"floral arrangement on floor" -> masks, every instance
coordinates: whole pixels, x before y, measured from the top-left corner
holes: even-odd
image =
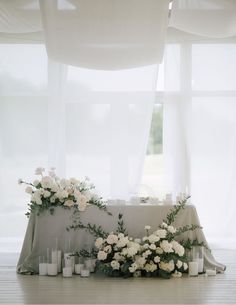
[[[181,234],[188,231],[193,231],[202,227],[196,225],[187,225],[176,229],[173,224],[180,210],[184,208],[188,198],[187,198],[173,207],[171,211],[156,230],[152,231],[150,226],[145,226],[146,235],[140,239],[134,239],[128,235],[125,228],[123,219],[121,213],[118,218],[118,227],[116,232],[112,232],[108,234],[102,230],[100,226],[96,229],[96,226],[89,224],[83,228],[96,236],[95,246],[97,249],[97,269],[110,276],[134,277],[141,276],[159,276],[164,278],[181,277],[183,272],[187,272],[188,266],[188,257],[187,252],[192,246],[203,245],[196,240],[190,241],[177,241],[175,237],[181,237]]]
[[[19,178],[18,182],[21,186],[22,184],[27,185],[25,190],[31,197],[28,206],[28,211],[25,216],[29,217],[31,213],[35,213],[38,215],[45,210],[49,210],[52,215],[56,206],[60,206],[66,209],[73,208],[75,209],[75,212],[84,211],[88,205],[95,205],[100,209],[110,214],[107,210],[106,206],[101,197],[99,197],[93,191],[95,187],[89,180],[87,177],[81,181],[75,178],[66,179],[58,177],[55,172],[55,168],[53,168],[45,175],[45,169],[41,167],[37,167],[34,174],[38,177],[32,182],[26,182]]]

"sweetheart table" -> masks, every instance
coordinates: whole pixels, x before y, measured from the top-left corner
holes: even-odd
[[[83,229],[66,231],[66,228],[72,224],[72,218],[73,210],[65,209],[57,206],[52,216],[48,210],[39,215],[31,214],[17,267],[17,272],[24,274],[38,274],[38,260],[39,256],[46,256],[47,248],[52,248],[55,244],[56,237],[58,240],[58,248],[65,252],[65,241],[70,240],[70,245],[72,250],[80,250],[86,247],[92,247],[95,238]],[[110,216],[93,206],[88,206],[84,212],[80,212],[80,218],[83,224],[91,223],[92,224],[101,225],[106,232],[116,231],[118,214],[122,213],[126,228],[130,236],[137,238],[145,235],[144,225],[151,225],[151,231],[156,230],[158,226],[174,206],[160,205],[149,205],[145,204],[136,206],[132,205],[118,205],[108,206],[108,210],[113,214]],[[195,206],[191,205],[186,205],[185,209],[180,211],[173,225],[177,228],[181,226],[195,224],[200,226],[200,223]],[[205,268],[216,268],[216,271],[220,272],[225,270],[225,266],[215,260],[210,250],[205,249],[204,254],[204,262]],[[204,242],[208,246],[202,229],[197,230],[184,233],[180,239],[196,239],[200,242]]]

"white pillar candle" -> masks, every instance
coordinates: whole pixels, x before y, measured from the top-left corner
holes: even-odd
[[[72,268],[70,267],[64,267],[63,270],[63,277],[72,277]]]
[[[47,275],[47,263],[39,263],[39,275]]]
[[[216,270],[208,269],[206,269],[206,275],[209,276],[216,276]]]
[[[189,262],[189,276],[197,276],[198,274],[198,262]]]
[[[47,266],[47,274],[53,276],[57,275],[57,264],[53,263],[48,263]]]
[[[75,264],[75,274],[80,274],[82,269],[84,268],[84,264]]]
[[[89,277],[90,275],[90,271],[86,269],[82,269],[80,274],[82,278],[83,277]]]
[[[199,258],[198,261],[198,273],[203,273],[204,263],[204,259],[203,258]]]

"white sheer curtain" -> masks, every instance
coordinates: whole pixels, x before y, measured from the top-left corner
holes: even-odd
[[[116,71],[102,71],[79,68],[71,66],[64,67],[67,71],[62,91],[55,90],[57,98],[56,104],[60,102],[60,109],[56,108],[59,117],[63,116],[60,126],[62,130],[58,131],[57,124],[53,124],[56,131],[60,135],[58,144],[52,139],[53,146],[60,155],[56,161],[52,150],[52,164],[70,176],[89,176],[95,184],[100,192],[105,198],[116,199],[126,199],[137,194],[141,177],[143,161],[145,156],[154,100],[157,75],[157,65]],[[61,146],[65,140],[65,148]]]
[[[43,41],[39,1],[24,0],[20,1],[5,1],[0,3],[0,78],[1,82],[0,95],[1,136],[0,141],[0,161],[2,168],[0,175],[0,194],[1,208],[0,237],[23,236],[26,222],[23,215],[28,199],[21,188],[16,186],[19,176],[31,180],[35,166],[56,166],[58,174],[65,176],[74,176],[78,177],[89,176],[96,186],[98,191],[104,198],[125,199],[137,194],[140,182],[143,162],[145,155],[155,93],[158,63],[162,56],[168,16],[168,3],[164,0],[159,1],[159,7],[154,0],[144,1],[76,1],[41,1],[41,5],[47,48],[52,59],[48,59],[43,45],[34,45],[25,43]],[[62,27],[59,36],[49,36],[57,27],[48,27],[48,23],[77,21],[73,18],[79,12],[79,20],[74,27]],[[53,20],[49,18],[53,13],[43,10],[48,6],[53,9],[56,5],[57,10]],[[86,68],[72,67],[67,64],[76,64]],[[52,46],[56,47],[56,53],[51,51]],[[60,60],[65,65],[51,60]],[[65,17],[58,19],[58,13]],[[9,40],[15,44],[8,45]],[[80,32],[80,37],[74,37]],[[56,44],[58,39],[60,47]]]
[[[236,86],[235,82],[236,56],[236,37],[225,39],[210,39],[206,37],[186,36],[187,31],[192,32],[185,22],[186,33],[176,35],[172,35],[172,42],[175,38],[175,43],[169,44],[166,49],[165,60],[166,64],[165,75],[164,118],[164,153],[166,169],[166,185],[175,192],[185,191],[187,187],[192,196],[192,203],[196,205],[205,232],[209,241],[217,246],[236,247],[236,241],[235,234],[236,228],[234,216],[236,211],[234,198],[236,178],[235,163],[236,123],[235,119],[236,105]],[[194,1],[177,1],[176,5],[183,3],[192,5]],[[215,1],[215,5],[221,3],[223,1]],[[209,35],[202,30],[201,35]],[[202,1],[195,2],[196,6]],[[193,30],[192,34],[196,34]]]
[[[59,175],[82,177],[89,176],[96,186],[97,190],[105,199],[112,198],[127,199],[138,192],[149,131],[154,100],[157,74],[157,65],[148,66],[140,68],[117,71],[101,71],[78,68],[62,65],[48,60],[44,45],[15,45],[1,44],[0,49],[0,159],[1,166],[0,179],[0,208],[1,212],[0,227],[0,237],[12,237],[23,236],[27,219],[24,216],[28,197],[17,183],[18,178],[31,179],[37,166],[56,166]]]

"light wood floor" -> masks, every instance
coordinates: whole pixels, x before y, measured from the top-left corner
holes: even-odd
[[[215,277],[206,277],[203,275],[196,278],[189,278],[188,276],[178,279],[167,280],[152,278],[136,278],[130,279],[112,278],[93,276],[87,279],[77,276],[73,276],[73,278],[65,279],[60,276],[54,278],[49,277],[22,275],[17,275],[13,267],[2,266],[0,269],[0,303],[3,304],[236,304],[236,250],[216,250],[212,252],[218,260],[218,261],[227,265],[227,271],[223,274],[219,274]]]

